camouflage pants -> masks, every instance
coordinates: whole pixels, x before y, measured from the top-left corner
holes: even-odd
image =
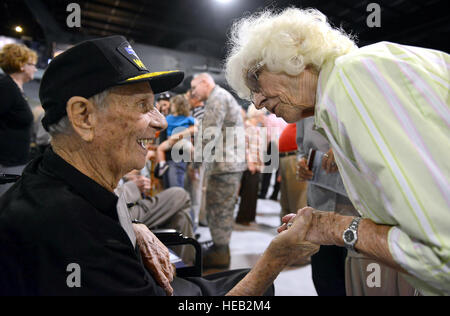
[[[214,244],[220,246],[229,244],[233,227],[233,219],[234,211],[237,200],[237,196],[242,175],[242,172],[234,172],[236,173],[214,174],[208,176],[208,183],[206,191],[206,211],[208,224]]]

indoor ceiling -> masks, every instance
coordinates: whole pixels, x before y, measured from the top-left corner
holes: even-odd
[[[449,51],[450,26],[447,0],[401,0],[365,1],[341,0],[327,1],[311,0],[297,1],[275,0],[268,1],[260,0],[231,0],[227,3],[223,3],[218,0],[84,0],[73,1],[53,0],[31,0],[40,2],[56,23],[52,24],[51,18],[41,18],[39,24],[36,20],[36,9],[30,9],[29,0],[3,0],[0,6],[1,35],[17,36],[13,29],[18,23],[25,29],[22,36],[35,41],[52,42],[51,34],[47,31],[56,24],[63,33],[73,35],[68,41],[85,36],[103,36],[115,34],[122,34],[132,41],[178,50],[198,53],[222,59],[226,52],[225,44],[231,23],[238,18],[266,7],[283,8],[289,6],[317,8],[327,15],[334,25],[343,27],[347,32],[357,35],[359,47],[383,40]],[[68,3],[77,2],[81,8],[81,28],[67,28],[66,19],[69,14],[66,10]],[[370,2],[379,3],[381,10],[381,28],[368,28],[366,21],[368,14],[367,7]]]

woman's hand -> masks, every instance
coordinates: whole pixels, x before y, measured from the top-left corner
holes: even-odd
[[[277,258],[276,260],[281,260],[283,264],[290,264],[293,262],[297,262],[302,259],[308,258],[319,251],[319,246],[306,241],[306,237],[312,223],[313,215],[313,208],[304,208],[298,211],[298,217],[294,214],[290,214],[284,217],[283,220],[288,219],[290,220],[286,222],[278,229],[279,234],[271,243],[268,249],[271,253],[271,255]]]
[[[328,173],[333,173],[338,171],[338,169],[337,165],[335,161],[334,154],[332,149],[331,149],[325,154],[324,155],[322,161],[322,168]]]
[[[296,175],[297,173],[297,179],[300,181],[304,181],[311,180],[313,176],[313,172],[308,168],[306,158],[301,158],[299,162],[298,160],[297,166],[297,170]]]

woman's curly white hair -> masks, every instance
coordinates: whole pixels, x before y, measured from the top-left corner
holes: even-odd
[[[308,9],[288,8],[279,13],[268,9],[237,21],[233,24],[229,41],[229,49],[225,67],[227,81],[240,97],[248,99],[250,95],[250,91],[246,85],[245,80],[247,70],[258,64],[264,65],[270,72],[283,72],[295,76],[302,72],[309,64],[320,70],[322,65],[326,62],[348,53],[356,48],[355,44],[350,35],[346,34],[343,30],[334,28],[327,22],[326,16],[316,9]]]

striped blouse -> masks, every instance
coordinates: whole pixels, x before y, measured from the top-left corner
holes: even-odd
[[[389,247],[395,261],[412,275],[406,278],[424,294],[450,295],[450,104],[449,97],[450,75],[450,56],[444,52],[384,42],[361,48],[324,65],[320,73],[318,86],[315,119],[316,128],[327,137],[333,149],[349,197],[362,216],[380,224],[392,225],[388,238]]]
[[[261,158],[263,150],[266,150],[263,147],[264,140],[262,139],[261,132],[265,130],[258,126],[254,126],[246,122],[245,126],[246,146],[246,154],[247,162],[256,163],[260,165],[260,169],[262,166],[262,160]]]

